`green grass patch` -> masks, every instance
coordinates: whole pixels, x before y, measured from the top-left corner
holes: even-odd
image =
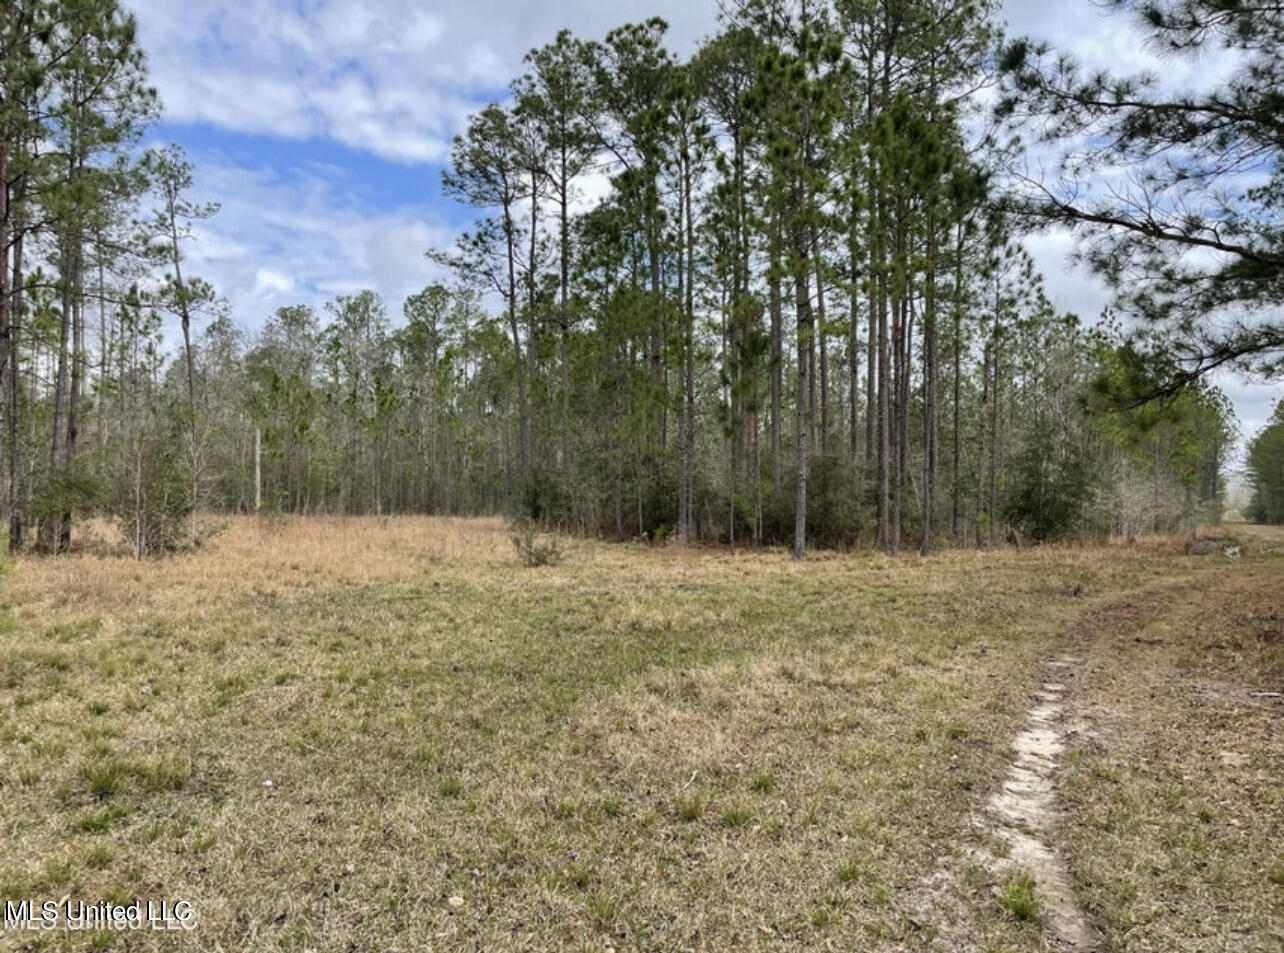
[[[1000,905],[1017,921],[1025,922],[1037,920],[1039,913],[1039,904],[1035,894],[1035,881],[1028,876],[1022,875],[1004,884],[1000,894]]]

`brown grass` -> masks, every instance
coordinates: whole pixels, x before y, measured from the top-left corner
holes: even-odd
[[[194,950],[520,950],[933,949],[934,931],[912,904],[941,856],[966,857],[970,816],[1001,775],[1042,661],[1088,611],[1129,594],[1180,584],[1197,593],[1247,566],[1278,568],[1278,561],[1182,557],[1178,538],[1124,546],[950,553],[929,560],[821,553],[801,566],[780,553],[733,553],[567,541],[560,566],[521,569],[502,522],[407,518],[234,520],[201,551],[143,563],[101,555],[19,560],[5,583],[8,617],[0,650],[0,897],[189,899],[200,912]],[[979,873],[970,882],[975,950],[1040,950],[1037,926],[1012,921]],[[49,948],[165,949],[175,941],[160,934],[49,934],[36,941]]]
[[[1284,691],[1284,574],[1277,559],[1247,562],[1212,585],[1170,592],[1163,605],[1139,613],[1135,625],[1083,633],[1087,660],[1076,687],[1078,709],[1094,730],[1072,753],[1065,783],[1068,813],[1065,840],[1074,856],[1084,897],[1110,924],[1114,949],[1134,953],[1189,950],[1255,953],[1284,949],[1284,699],[1253,693]],[[1276,545],[1280,535],[1236,528],[1237,537]]]

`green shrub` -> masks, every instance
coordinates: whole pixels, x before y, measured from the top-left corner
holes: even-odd
[[[532,520],[519,520],[514,525],[513,534],[510,538],[520,560],[525,567],[532,568],[559,564],[563,555],[555,537],[540,533]]]

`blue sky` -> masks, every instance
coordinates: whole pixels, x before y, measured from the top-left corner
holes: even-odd
[[[528,49],[548,41],[564,26],[585,37],[600,37],[612,26],[658,14],[670,22],[673,48],[684,54],[715,27],[717,0],[564,0],[558,4],[519,0],[270,0],[125,0],[137,15],[152,74],[165,106],[165,120],[148,132],[147,143],[179,142],[193,160],[199,197],[221,202],[221,212],[203,225],[188,251],[194,272],[212,281],[230,303],[235,321],[255,329],[279,306],[301,302],[319,305],[336,294],[371,287],[381,293],[395,319],[406,295],[443,276],[424,256],[426,248],[448,246],[471,216],[440,193],[441,163],[471,109],[502,94]],[[1012,31],[1048,38],[1089,64],[1121,71],[1154,69],[1169,86],[1194,86],[1223,74],[1229,64],[1216,56],[1197,63],[1158,60],[1122,22],[1086,0],[1007,0],[1003,11]],[[1110,296],[1097,280],[1068,263],[1073,237],[1056,231],[1027,239],[1057,305],[1088,317],[1098,313]],[[1228,376],[1219,381],[1235,403],[1244,433],[1252,433],[1265,420],[1280,389],[1255,386]]]

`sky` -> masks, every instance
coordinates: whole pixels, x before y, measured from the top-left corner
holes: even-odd
[[[564,26],[583,38],[600,38],[611,27],[659,14],[669,22],[672,49],[688,54],[716,27],[717,0],[434,0],[126,0],[136,18],[165,116],[147,135],[146,145],[178,142],[194,164],[196,197],[221,202],[220,213],[202,224],[186,250],[189,271],[209,280],[229,302],[234,321],[255,330],[280,306],[305,302],[319,307],[333,296],[371,287],[382,295],[395,321],[406,296],[445,275],[424,256],[427,248],[447,248],[473,215],[440,193],[440,174],[452,139],[475,108],[502,95],[528,49],[550,41]],[[1088,0],[1007,0],[1002,11],[1010,32],[1050,40],[1088,65],[1123,72],[1154,70],[1169,86],[1193,88],[1223,75],[1232,64],[1216,55],[1194,63],[1156,58],[1123,21]],[[1026,238],[1056,306],[1091,319],[1111,297],[1100,281],[1068,260],[1074,238],[1062,230]],[[1263,425],[1282,390],[1222,374],[1217,381],[1235,405],[1242,433],[1249,436]]]

